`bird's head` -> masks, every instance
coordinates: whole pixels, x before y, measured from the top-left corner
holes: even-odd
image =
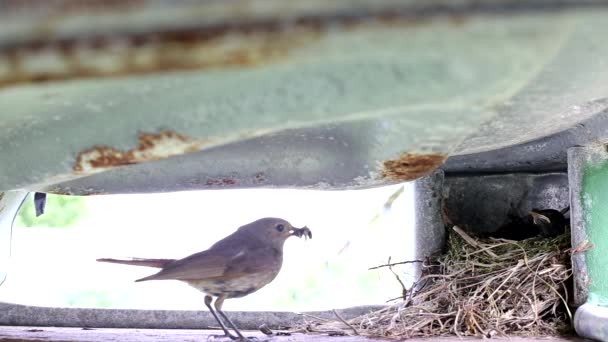
[[[240,228],[240,229],[245,230],[251,233],[256,237],[266,242],[269,242],[276,248],[282,249],[284,243],[290,236],[304,237],[307,239],[312,238],[311,230],[307,227],[298,228],[294,227],[286,220],[278,218],[262,218]]]

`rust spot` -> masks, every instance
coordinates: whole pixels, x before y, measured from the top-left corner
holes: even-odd
[[[55,16],[60,15],[64,16],[69,13],[77,12],[93,12],[122,11],[134,9],[137,7],[143,7],[145,1],[141,0],[64,0],[48,2],[36,0],[3,0],[0,5],[0,9],[11,14],[35,10],[44,10],[45,12]]]
[[[125,165],[133,164],[165,158],[170,156],[179,155],[196,151],[200,149],[203,144],[201,141],[190,139],[180,134],[166,130],[158,133],[140,133],[138,137],[139,142],[138,146],[130,150],[124,151],[108,146],[96,146],[81,152],[77,155],[75,164],[72,169],[77,173],[91,173],[108,168]]]
[[[221,186],[232,185],[236,184],[236,180],[235,180],[231,178],[222,178],[218,179],[209,179],[204,183],[208,186]]]
[[[80,196],[94,196],[103,195],[107,195],[110,193],[103,191],[85,191],[78,194]]]
[[[266,180],[265,178],[265,174],[261,172],[259,173],[257,173],[254,178],[254,183],[262,183]]]
[[[55,185],[42,189],[45,193],[50,194],[69,196],[88,196],[105,195],[109,195],[110,193],[101,189],[93,188],[82,188],[80,187],[74,188],[70,186],[60,185]]]
[[[424,154],[406,153],[401,155],[399,159],[385,161],[383,164],[382,177],[394,180],[405,181],[413,180],[429,174],[443,163],[447,159],[447,155],[439,154]]]
[[[309,27],[280,28],[278,23],[265,22],[255,26],[243,25],[213,26],[197,29],[179,30],[130,35],[94,36],[79,40],[69,39],[31,41],[26,43],[0,46],[0,62],[3,56],[9,66],[9,72],[0,78],[0,87],[23,83],[36,83],[77,79],[119,77],[144,74],[227,68],[241,68],[267,64],[283,59],[293,50],[319,38],[319,32]],[[60,62],[60,67],[42,69],[38,66],[30,69],[28,61],[37,59],[41,55],[47,55]]]

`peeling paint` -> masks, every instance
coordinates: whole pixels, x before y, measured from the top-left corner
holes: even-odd
[[[213,39],[202,32],[150,34],[139,37],[98,37],[86,43],[66,41],[57,45],[21,47],[17,50],[7,49],[0,49],[0,67],[5,63],[7,71],[0,75],[0,87],[23,83],[34,83],[89,78],[117,77],[141,74],[237,67],[247,67],[274,62],[286,56],[289,51],[316,38],[314,33],[289,34],[285,32],[270,32],[239,34],[233,34]]]
[[[91,189],[89,188],[83,189],[63,188],[55,186],[44,190],[44,192],[51,194],[59,195],[78,196],[91,196],[106,195],[111,194],[103,190],[95,189]]]
[[[57,16],[65,16],[69,13],[92,12],[101,13],[99,12],[126,11],[144,8],[145,0],[73,0],[45,1],[41,2],[33,0],[3,0],[0,4],[0,8],[4,14],[17,14],[34,10],[43,10],[52,15]]]
[[[447,159],[447,155],[441,154],[426,154],[404,153],[398,159],[383,161],[383,168],[381,174],[382,178],[401,181],[411,181],[429,174],[443,163]]]
[[[212,179],[208,179],[205,183],[205,185],[210,186],[223,186],[234,185],[238,182],[233,178],[231,178],[225,177],[227,178]]]
[[[138,146],[130,150],[124,151],[108,146],[96,146],[81,152],[77,156],[73,171],[79,174],[86,174],[93,173],[118,166],[133,164],[162,159],[167,157],[174,156],[197,151],[204,145],[201,141],[188,138],[172,131],[165,130],[158,133],[140,133],[138,137],[139,142]]]
[[[392,9],[373,13],[318,15],[301,16],[289,19],[273,18],[211,24],[201,24],[197,27],[177,28],[144,32],[128,32],[109,34],[101,34],[83,37],[55,38],[51,36],[32,40],[0,44],[0,88],[17,84],[46,82],[88,78],[120,77],[153,73],[245,67],[253,67],[277,62],[292,57],[298,49],[320,39],[325,35],[341,31],[345,33],[360,30],[376,29],[380,27],[402,27],[406,28],[428,22],[429,15],[418,17],[410,13]],[[448,17],[453,25],[460,25],[467,19],[458,14]]]
[[[254,183],[258,184],[266,181],[266,177],[264,173],[262,172],[258,173],[254,176]]]

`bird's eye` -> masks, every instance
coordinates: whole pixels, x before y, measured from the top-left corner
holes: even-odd
[[[282,232],[284,229],[284,225],[282,224],[278,224],[276,227],[276,229],[280,232]]]

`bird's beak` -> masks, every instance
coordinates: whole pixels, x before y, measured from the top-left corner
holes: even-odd
[[[546,222],[548,224],[552,223],[551,222],[551,220],[546,216],[541,214],[534,211],[531,211],[529,214],[531,215],[535,224],[541,223],[540,222],[541,220]]]
[[[302,228],[292,228],[291,232],[290,230],[291,235],[293,235],[301,238],[303,235],[306,239],[310,239],[312,238],[312,234],[311,230],[307,227],[306,226]]]

